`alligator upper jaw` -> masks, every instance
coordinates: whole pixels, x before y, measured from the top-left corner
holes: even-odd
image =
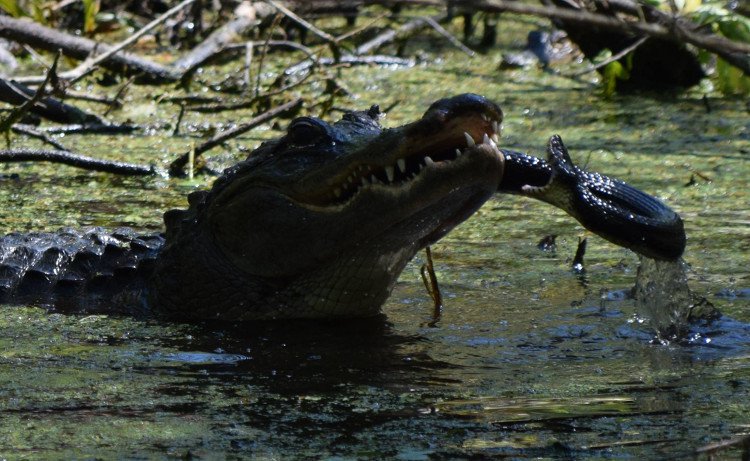
[[[454,166],[464,168],[479,155],[497,156],[502,160],[496,144],[500,133],[500,120],[485,112],[474,112],[459,115],[446,120],[438,120],[432,113],[419,121],[394,130],[387,130],[384,134],[368,143],[330,167],[285,193],[300,206],[319,212],[339,212],[343,209],[354,204],[364,192],[376,190],[385,193],[404,194],[433,173],[447,172]]]

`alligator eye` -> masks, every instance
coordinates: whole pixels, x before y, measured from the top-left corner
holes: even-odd
[[[315,144],[328,138],[327,124],[321,120],[310,117],[301,117],[292,121],[288,129],[288,139],[292,144],[300,146]]]

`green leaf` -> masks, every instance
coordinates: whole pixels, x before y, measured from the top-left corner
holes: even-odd
[[[746,95],[750,94],[750,77],[745,76],[741,70],[731,65],[722,59],[717,57],[716,70],[716,81],[718,89],[725,94],[739,94]]]
[[[18,0],[0,0],[0,8],[13,17],[17,17],[24,16],[25,14]]]
[[[96,16],[99,11],[100,7],[100,0],[83,0],[84,27],[84,31],[87,35],[91,35],[94,31],[96,27]]]
[[[604,96],[608,98],[614,95],[616,88],[618,79],[626,79],[630,76],[622,77],[628,73],[624,68],[617,60],[606,65],[604,68],[603,74]]]

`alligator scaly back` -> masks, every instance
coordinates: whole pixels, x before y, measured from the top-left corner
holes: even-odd
[[[137,235],[131,230],[122,228],[109,233],[101,228],[90,228],[83,230],[66,229],[53,233],[10,234],[0,238],[0,303],[24,303],[54,307],[69,312],[114,312],[133,313],[143,303],[134,301],[139,297],[145,281],[150,275],[157,255],[165,241],[161,235]]]

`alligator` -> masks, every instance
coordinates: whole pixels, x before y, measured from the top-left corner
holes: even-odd
[[[498,192],[537,198],[563,209],[591,231],[615,243],[652,258],[671,260],[679,258],[686,246],[682,218],[658,200],[626,183],[575,167],[559,135],[549,139],[547,161],[497,146],[503,114],[499,106],[482,96],[465,94],[433,102],[421,119],[398,128],[382,129],[380,108],[345,113],[340,121],[330,124],[318,118],[303,116],[291,121],[283,137],[263,143],[244,160],[224,171],[209,190],[188,194],[188,208],[165,212],[163,234],[141,235],[125,228],[109,233],[99,228],[81,230],[65,229],[55,233],[10,234],[0,239],[0,303],[39,305],[64,312],[144,315],[181,321],[361,317],[377,315],[407,262],[422,248],[437,242]]]

